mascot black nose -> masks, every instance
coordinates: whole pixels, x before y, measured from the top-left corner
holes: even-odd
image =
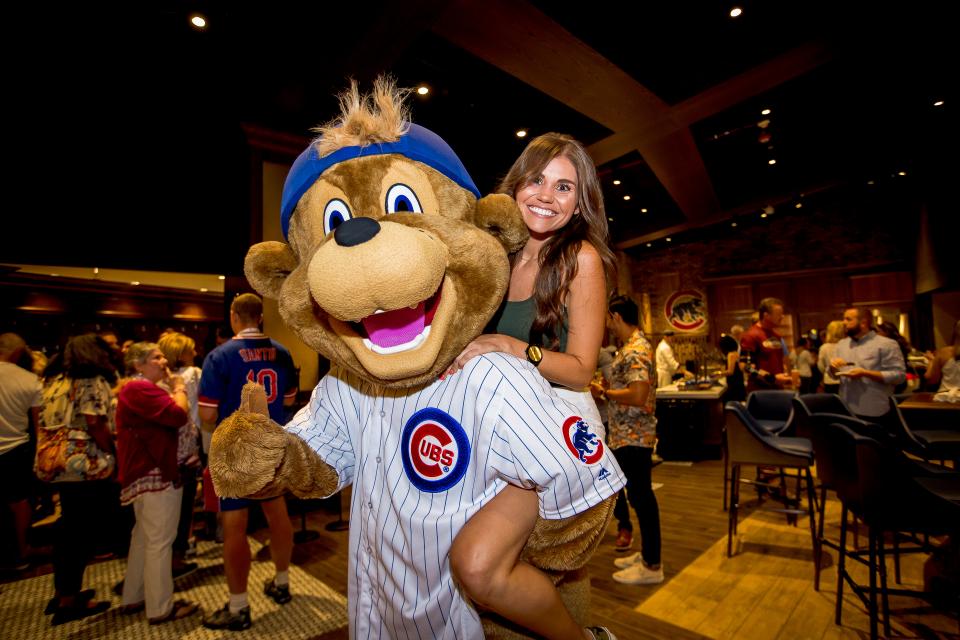
[[[378,222],[372,218],[360,217],[348,220],[337,226],[334,232],[334,238],[337,244],[341,246],[350,247],[361,244],[373,238],[379,232],[381,228]]]

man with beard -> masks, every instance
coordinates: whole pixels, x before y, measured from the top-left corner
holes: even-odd
[[[838,342],[834,357],[830,362],[830,369],[840,380],[840,396],[857,416],[870,421],[876,421],[889,412],[889,398],[894,392],[895,386],[905,380],[905,363],[898,344],[894,340],[880,336],[872,328],[872,314],[869,309],[851,308],[844,311],[843,319],[847,336]]]

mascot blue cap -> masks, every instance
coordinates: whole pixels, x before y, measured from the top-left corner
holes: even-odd
[[[434,132],[415,124],[410,124],[406,133],[395,142],[377,143],[364,146],[343,147],[324,157],[319,157],[315,144],[311,143],[299,156],[293,164],[285,182],[281,202],[281,226],[285,239],[288,234],[290,220],[297,205],[304,194],[323,172],[335,164],[360,157],[390,154],[398,154],[431,167],[480,198],[480,193],[462,163],[447,143]]]

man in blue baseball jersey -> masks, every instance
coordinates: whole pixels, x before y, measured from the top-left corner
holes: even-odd
[[[242,387],[248,382],[256,382],[264,387],[271,419],[284,423],[284,407],[294,403],[298,389],[298,381],[292,358],[287,349],[261,332],[259,328],[262,320],[262,299],[253,294],[246,293],[237,296],[231,304],[230,321],[235,336],[208,354],[204,361],[199,393],[199,413],[204,425],[218,424],[239,407]],[[276,569],[276,576],[265,584],[264,591],[281,605],[290,601],[288,570],[293,546],[293,532],[284,497],[280,496],[266,501],[221,498],[220,505],[223,520],[224,542],[224,564],[230,596],[227,604],[204,619],[203,623],[207,628],[238,630],[246,629],[252,624],[246,593],[251,559],[246,534],[249,505],[259,503],[269,524],[272,556]]]

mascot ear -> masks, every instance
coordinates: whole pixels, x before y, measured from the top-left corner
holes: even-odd
[[[498,239],[508,254],[513,253],[523,247],[528,240],[529,234],[516,201],[510,196],[503,194],[492,194],[477,200],[474,219],[475,225],[486,231]]]
[[[246,278],[253,288],[264,297],[278,299],[282,285],[291,272],[299,266],[299,261],[289,245],[281,242],[269,241],[256,244],[249,249],[244,262],[244,270]]]

